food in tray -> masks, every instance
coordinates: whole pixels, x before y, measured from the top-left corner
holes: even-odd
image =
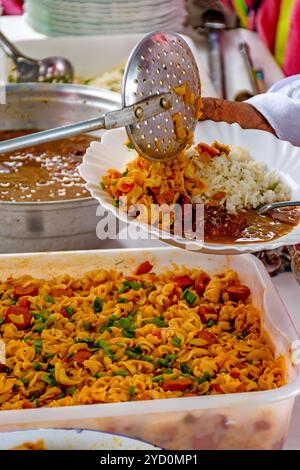
[[[85,79],[81,77],[75,77],[75,83],[87,85],[99,88],[103,88],[115,92],[121,93],[123,77],[124,74],[125,64],[121,64],[111,70],[108,71],[97,77],[93,77],[88,79]]]
[[[48,281],[25,276],[17,279],[9,278],[0,284],[0,338],[5,344],[7,362],[0,364],[0,406],[2,410],[118,402],[178,397],[187,397],[274,389],[285,384],[286,365],[284,356],[275,357],[270,343],[261,326],[260,312],[252,305],[250,289],[240,282],[236,273],[230,270],[211,277],[200,268],[175,267],[155,275],[155,266],[145,259],[129,277],[116,269],[92,271],[76,279],[65,274]]]
[[[47,448],[45,445],[44,441],[41,439],[37,440],[39,441],[33,442],[25,442],[18,446],[10,449],[8,450],[47,450]]]
[[[205,241],[220,243],[270,241],[288,233],[299,223],[300,213],[299,209],[276,209],[266,215],[258,215],[255,209],[262,204],[290,200],[291,194],[290,188],[282,181],[276,172],[268,170],[265,164],[255,161],[245,149],[231,147],[214,141],[212,145],[201,143],[187,150],[174,160],[163,162],[150,162],[138,156],[131,162],[127,164],[125,171],[121,173],[118,169],[110,169],[103,178],[101,184],[102,188],[114,198],[113,205],[129,211],[136,205],[143,205],[147,211],[139,211],[138,219],[147,223],[154,214],[150,209],[151,205],[178,204],[182,207],[184,219],[191,218],[194,226],[196,221],[195,203],[204,203],[204,225]],[[174,224],[176,208],[169,223]],[[157,221],[161,224],[161,214],[157,213]],[[126,206],[122,203],[125,196]]]
[[[112,69],[98,76],[86,78],[77,75],[74,80],[75,85],[76,84],[93,86],[94,87],[107,89],[114,92],[121,93],[122,84],[124,72],[125,64],[120,64]],[[9,65],[10,72],[8,76],[8,83],[17,83],[16,67]],[[52,78],[51,82],[55,81]]]
[[[79,174],[77,169],[87,148],[92,141],[100,139],[86,135],[81,135],[28,148],[22,150],[4,154],[0,154],[0,201],[27,202],[32,202],[60,200],[89,197],[89,193],[85,188],[85,184]],[[24,135],[34,131],[18,130],[2,130],[0,133],[0,141]]]

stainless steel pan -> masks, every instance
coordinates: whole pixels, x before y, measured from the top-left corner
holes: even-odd
[[[62,201],[17,203],[7,202],[0,202],[0,253],[48,251],[97,248],[101,247],[101,242],[96,236],[96,226],[99,220],[96,215],[97,203],[93,198],[86,198]],[[120,98],[118,94],[104,90],[77,85],[61,84],[13,84],[7,86],[6,105],[0,105],[0,129],[40,129],[49,128],[95,117],[103,113],[120,107]]]

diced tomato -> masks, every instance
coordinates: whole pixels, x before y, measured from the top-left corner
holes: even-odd
[[[217,149],[204,143],[199,143],[196,148],[197,148],[198,151],[202,152],[206,152],[212,157],[220,155],[220,151]]]
[[[175,194],[173,189],[167,189],[169,190],[165,192],[165,201],[167,204],[171,204],[172,201],[173,203],[174,196]]]
[[[67,312],[64,307],[63,307],[61,311],[60,312],[61,315],[66,318],[70,319],[70,316]]]
[[[216,344],[218,343],[218,339],[217,338],[214,334],[209,332],[206,330],[201,330],[197,332],[197,337],[202,339],[206,341],[209,345]]]
[[[173,189],[168,189],[168,190],[163,193],[164,194],[159,194],[155,197],[156,201],[158,204],[162,204],[167,203],[165,204],[170,204],[173,202],[174,196],[175,194]]]
[[[243,369],[247,366],[242,362],[237,362],[235,365],[236,368],[241,369]]]
[[[233,378],[240,378],[240,372],[238,371],[234,371],[234,370],[230,372],[230,376]]]
[[[135,184],[131,177],[124,177],[122,178],[121,178],[117,184],[117,189],[123,193],[127,193],[131,191],[134,188]]]
[[[193,393],[192,393],[188,393],[183,396],[185,397],[193,397],[198,395]]]
[[[179,287],[183,289],[184,289],[193,285],[194,283],[194,281],[188,276],[175,276],[173,279],[173,280],[177,285]]]
[[[113,169],[109,169],[108,172],[108,176],[109,176],[114,179],[117,178],[121,177],[121,173],[117,170]]]
[[[209,306],[199,306],[199,310],[198,313],[201,319],[202,323],[207,323],[208,320],[206,316],[208,314],[216,314],[216,312],[214,308]]]
[[[21,307],[23,307],[27,309],[29,309],[30,305],[30,301],[29,301],[28,297],[21,297],[18,302],[17,305]]]
[[[164,391],[183,391],[187,388],[192,384],[192,380],[188,378],[184,379],[174,379],[164,380],[162,386]]]
[[[139,396],[139,400],[145,401],[143,400],[148,400],[149,398],[148,394],[144,392],[142,392]]]
[[[300,251],[300,244],[296,244],[295,247],[296,251]]]
[[[229,296],[230,300],[235,301],[241,301],[245,302],[250,295],[251,294],[250,290],[247,286],[243,285],[231,285],[233,286],[229,286],[226,290]]]
[[[226,193],[221,191],[216,193],[212,196],[212,200],[213,199],[217,201],[221,200],[221,199],[225,198],[226,194]]]
[[[161,205],[165,203],[165,200],[163,195],[158,194],[158,195],[155,196],[155,203]]]
[[[197,279],[195,282],[195,289],[198,295],[201,296],[202,296],[205,290],[205,286],[203,282],[202,281]]]
[[[92,353],[87,350],[83,349],[78,351],[74,354],[74,355],[71,360],[75,362],[83,363],[83,362],[91,357]]]
[[[22,404],[22,408],[25,409],[30,409],[34,406],[28,401],[30,400],[24,399]]]
[[[124,183],[123,185],[122,183],[122,188],[121,190],[125,193],[127,193],[131,191],[134,187],[134,183]]]
[[[213,383],[211,386],[212,390],[218,393],[224,393],[220,385],[216,383]]]
[[[149,273],[152,270],[153,266],[149,261],[144,261],[146,262],[141,263],[137,268],[135,272],[136,275],[141,275]]]
[[[114,191],[113,193],[115,200],[119,200],[119,199],[123,194],[120,190],[116,189]],[[115,186],[113,187],[115,188]]]
[[[37,286],[33,285],[30,285],[25,287],[21,286],[16,286],[14,290],[14,296],[18,298],[24,296],[36,296],[38,292]]]
[[[28,309],[24,307],[16,306],[12,306],[6,311],[5,316],[5,323],[12,323],[18,328],[16,329],[22,330],[27,329],[30,324],[31,319],[31,315]]]
[[[207,164],[211,162],[212,158],[210,154],[208,152],[204,151],[198,150],[199,152],[199,158],[200,162],[205,163],[203,164]]]
[[[201,273],[195,282],[195,289],[198,295],[201,296],[202,296],[205,290],[206,285],[209,283],[210,279],[210,277],[204,273]]]
[[[67,289],[57,288],[52,288],[51,290],[51,294],[55,297],[60,297],[65,296],[69,297],[73,296],[73,290],[69,287],[65,288]]]
[[[143,168],[147,168],[149,165],[149,161],[145,160],[147,159],[139,158],[136,162],[136,164],[135,162],[136,167],[143,169]]]
[[[159,339],[161,339],[161,331],[158,329],[152,332],[151,333],[151,334]]]

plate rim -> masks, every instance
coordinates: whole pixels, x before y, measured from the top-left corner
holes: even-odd
[[[125,128],[120,128],[105,131],[100,142],[92,142],[86,151],[79,169],[80,174],[85,181],[87,189],[103,208],[111,212],[120,220],[128,224],[133,224],[146,231],[152,236],[168,244],[185,249],[188,242],[189,249],[205,253],[216,254],[238,254],[253,253],[264,250],[273,250],[283,246],[296,244],[297,240],[281,240],[287,237],[296,237],[295,231],[300,231],[300,223],[287,234],[272,241],[244,243],[234,243],[226,244],[205,242],[200,244],[196,241],[183,239],[173,236],[171,236],[166,239],[162,231],[145,223],[140,222],[133,218],[128,217],[127,214],[115,207],[102,196],[102,190],[96,184],[89,181],[84,177],[85,171],[90,163],[89,157],[96,154],[95,148],[107,145],[107,140],[112,134],[123,132],[126,137]],[[265,135],[266,139],[273,141],[275,145],[286,146],[291,150],[298,153],[300,158],[300,147],[296,147],[286,140],[280,140],[275,136],[269,132],[257,129],[244,129],[237,123],[228,123],[224,121],[217,122],[210,120],[198,121],[197,128],[202,125],[221,127],[228,127],[228,129],[234,129],[230,132],[235,132],[251,134],[258,134]],[[270,170],[276,170],[284,175],[287,174],[277,167],[274,167]],[[297,184],[300,194],[300,184],[292,178],[293,182]],[[106,192],[105,196],[110,197]],[[124,160],[124,165],[128,162]],[[300,240],[300,232],[299,234],[299,242]]]

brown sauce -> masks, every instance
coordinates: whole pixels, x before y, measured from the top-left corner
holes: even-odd
[[[264,215],[260,215],[254,210],[250,210],[236,214],[229,214],[226,209],[222,204],[208,204],[205,205],[204,214],[204,237],[206,242],[227,244],[234,243],[244,243],[265,242],[274,240],[285,235],[294,229],[300,222],[300,209],[288,208],[274,210]],[[189,213],[185,211],[184,216],[194,218],[196,214],[194,209]],[[184,205],[189,203],[188,198],[179,200],[183,207],[192,207]]]
[[[87,148],[93,140],[100,140],[85,134],[39,145],[13,152],[4,154],[0,154],[0,201],[23,202],[29,202],[52,201],[74,199],[89,197],[89,193],[85,188],[85,183],[79,175],[78,169]],[[29,134],[38,131],[34,130],[2,130],[0,133],[0,141],[9,139]]]
[[[252,210],[245,213],[247,222],[247,226],[236,241],[239,242],[264,242],[276,239],[285,235],[294,229],[294,227],[298,225],[300,221],[300,210],[292,208],[291,209],[277,210],[267,214],[259,215],[256,211]],[[284,218],[280,216],[284,214]]]
[[[242,214],[245,217],[246,221],[245,227],[241,231],[237,231],[236,236],[225,235],[216,237],[207,235],[205,235],[205,241],[210,242],[226,244],[234,242],[241,243],[250,243],[271,241],[283,236],[290,232],[300,221],[300,212],[298,209],[296,214],[295,208],[292,212],[295,214],[294,223],[288,223],[278,220],[267,215],[259,215],[253,210],[249,210]],[[223,233],[225,231],[223,226]]]

